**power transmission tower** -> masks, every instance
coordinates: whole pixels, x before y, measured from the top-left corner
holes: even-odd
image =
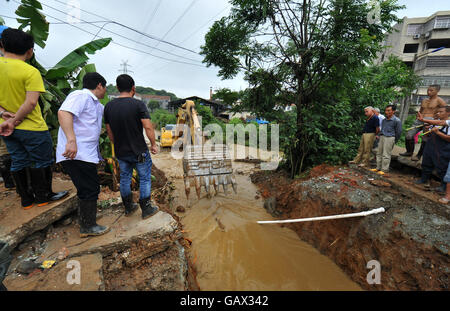
[[[121,72],[124,74],[133,73],[133,71],[129,70],[128,71],[128,67],[132,67],[132,66],[128,64],[128,60],[126,61],[122,60],[122,62],[120,66],[121,66],[121,69],[118,71]]]

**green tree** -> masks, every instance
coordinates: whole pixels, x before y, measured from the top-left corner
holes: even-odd
[[[150,112],[152,112],[156,109],[160,108],[160,102],[152,100],[151,99],[147,105],[148,108]]]
[[[288,165],[293,177],[322,159],[315,154],[324,143],[332,146],[333,158],[339,157],[339,151],[345,149],[346,139],[341,139],[349,136],[347,132],[354,132],[351,125],[344,132],[340,129],[338,138],[330,137],[329,133],[336,133],[336,126],[341,124],[339,117],[348,116],[348,122],[353,123],[350,117],[353,111],[347,91],[355,86],[355,71],[362,69],[372,60],[381,49],[384,33],[391,31],[393,22],[400,21],[393,13],[401,8],[395,0],[381,1],[380,23],[369,23],[373,8],[365,0],[329,0],[308,1],[272,0],[231,0],[233,7],[229,16],[215,22],[205,37],[205,44],[200,48],[207,66],[215,65],[220,68],[219,75],[225,79],[232,78],[243,71],[250,87],[244,96],[245,105],[258,115],[280,117],[278,112],[273,112],[275,107],[296,104],[295,134],[290,139],[288,153]],[[323,131],[323,125],[332,130]]]
[[[212,97],[213,100],[220,100],[226,105],[231,106],[237,102],[241,97],[241,92],[233,91],[227,88],[223,88],[216,90]]]
[[[156,125],[156,129],[160,129],[168,124],[176,124],[176,116],[172,113],[168,112],[167,110],[161,109],[156,109],[151,115],[150,114],[152,122]]]

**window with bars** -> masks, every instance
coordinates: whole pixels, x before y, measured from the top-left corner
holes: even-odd
[[[450,28],[450,16],[439,16],[441,17],[436,17],[435,26],[434,28],[437,29],[445,29]]]
[[[437,67],[450,67],[450,56],[435,56],[431,57],[427,57],[426,67],[432,67],[430,68]]]
[[[409,24],[407,28],[407,36],[413,36],[419,34],[421,34],[423,30],[423,24]]]
[[[422,78],[421,85],[423,87],[427,87],[430,85],[437,84],[441,86],[442,87],[450,87],[450,76],[425,76]]]

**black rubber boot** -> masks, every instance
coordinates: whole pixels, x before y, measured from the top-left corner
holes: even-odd
[[[79,212],[80,220],[79,218],[80,230],[80,237],[83,238],[91,236],[97,236],[102,235],[110,231],[110,228],[106,226],[101,226],[96,223],[97,205],[97,200],[79,200]]]
[[[416,156],[414,157],[413,155],[412,160],[415,161],[419,161],[421,158],[423,154],[425,148],[426,142],[423,141],[421,144],[420,148]]]
[[[51,201],[56,201],[61,199],[67,196],[70,193],[67,191],[63,191],[55,193],[52,190],[52,175],[53,177],[52,171],[50,166],[45,168],[44,169],[45,173],[47,190],[48,194],[48,200]]]
[[[427,176],[422,175],[421,179],[415,181],[414,184],[420,185],[421,184],[426,184],[428,183],[430,178]]]
[[[150,198],[145,199],[139,200],[139,202],[142,212],[142,219],[146,219],[152,216],[158,212],[159,210],[159,208],[155,205],[152,204]]]
[[[122,197],[122,201],[125,208],[125,215],[126,217],[130,216],[137,210],[138,206],[136,203],[132,202],[132,194],[131,194],[126,197]]]
[[[435,191],[439,193],[440,194],[445,194],[446,192],[447,183],[443,182],[442,182],[440,186],[436,188],[433,189],[433,191]]]
[[[406,152],[398,155],[406,157],[412,156],[414,152],[415,144],[414,140],[406,140],[405,142]]]
[[[23,170],[11,172],[11,174],[15,183],[17,192],[21,198],[21,202],[22,206],[26,209],[28,209],[32,207],[35,200],[34,195],[29,190],[29,182],[28,178],[27,169],[21,169]]]
[[[31,185],[34,193],[35,199],[35,203],[37,203],[39,207],[47,205],[49,202],[49,195],[46,178],[45,170],[42,168],[32,168],[30,169],[31,181]]]
[[[2,284],[3,281],[5,277],[11,262],[13,258],[10,254],[10,249],[7,243],[5,242],[0,241],[0,291],[7,291],[6,287]]]
[[[10,189],[14,188],[15,186],[10,170],[11,166],[11,160],[10,156],[4,156],[3,161],[0,161],[3,165],[0,168],[0,172],[3,179],[5,188]]]

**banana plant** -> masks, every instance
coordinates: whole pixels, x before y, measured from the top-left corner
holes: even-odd
[[[82,83],[82,79],[86,73],[95,71],[95,65],[88,63],[89,58],[88,54],[93,54],[109,45],[112,40],[111,38],[102,38],[85,44],[71,52],[57,63],[53,68],[46,70],[34,57],[28,62],[33,66],[39,70],[43,78],[46,93],[41,94],[39,102],[43,115],[53,139],[55,143],[59,126],[57,115],[58,110],[68,94],[72,91],[77,89],[81,89]],[[42,6],[40,2],[36,0],[21,0],[21,4],[15,12],[18,17],[16,21],[20,24],[19,29],[26,31],[33,36],[36,44],[42,48],[45,48],[49,33],[49,24],[45,16],[42,12]]]

